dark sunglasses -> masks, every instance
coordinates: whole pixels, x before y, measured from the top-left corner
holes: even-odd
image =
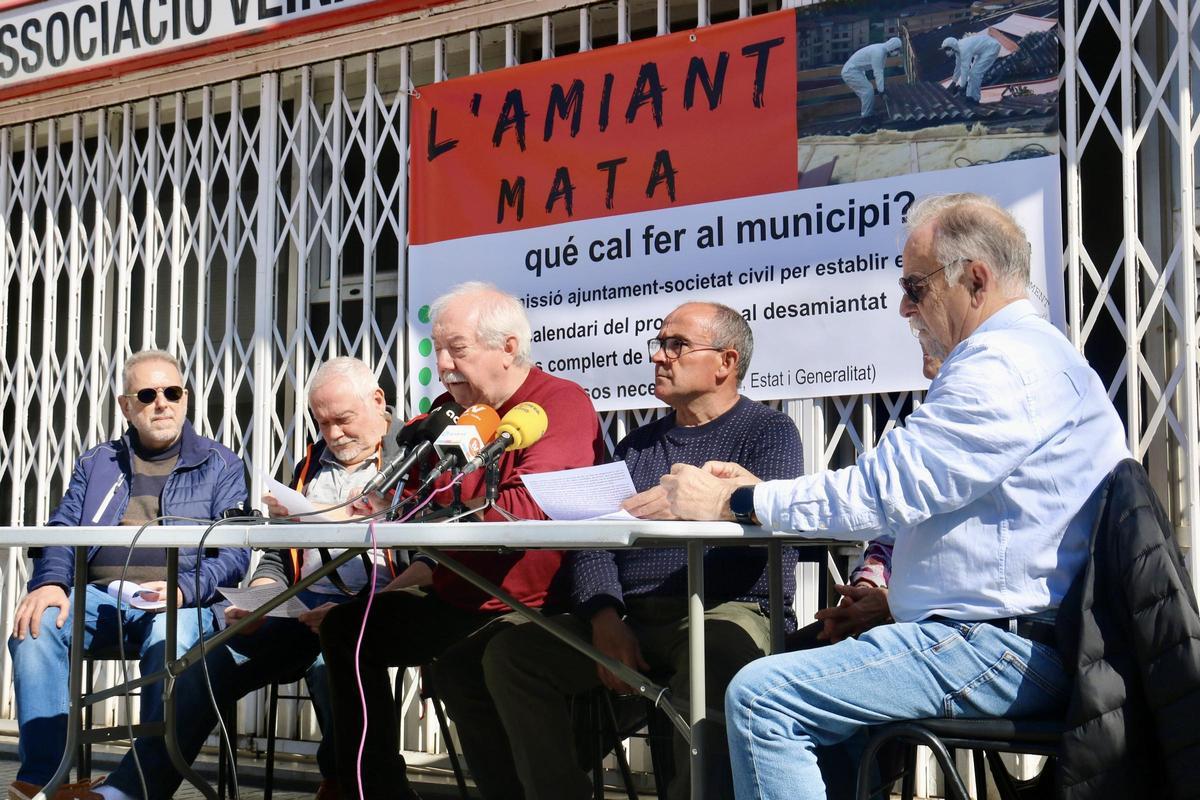
[[[950,266],[965,261],[972,260],[963,256],[949,262],[938,269],[920,277],[908,276],[899,278],[899,284],[907,298],[915,305],[919,305],[923,299],[927,290],[925,284],[935,275],[946,269]]]
[[[187,392],[182,386],[177,386],[157,387],[150,387],[144,388],[134,393],[125,394],[126,397],[135,397],[142,405],[148,405],[154,402],[160,392],[166,400],[171,403],[178,403],[184,396]]]

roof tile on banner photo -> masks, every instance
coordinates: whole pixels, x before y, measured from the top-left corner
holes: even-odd
[[[420,87],[412,102],[410,243],[417,244],[796,189],[796,170],[781,168],[796,161],[795,16],[785,11]]]

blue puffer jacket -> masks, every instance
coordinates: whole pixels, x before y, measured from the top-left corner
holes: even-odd
[[[228,509],[241,507],[247,496],[244,467],[240,459],[220,443],[199,435],[185,419],[179,458],[176,467],[168,477],[161,498],[161,514],[213,520]],[[127,509],[132,475],[129,432],[120,438],[98,445],[82,455],[77,462],[65,495],[47,523],[53,526],[100,526],[119,525]],[[215,600],[218,586],[236,586],[246,572],[249,562],[249,550],[245,548],[221,548],[217,557],[198,559],[198,550],[181,548],[179,587],[188,606],[209,604]],[[74,569],[73,551],[71,547],[47,547],[37,561],[27,588],[31,591],[45,584],[58,584],[69,590],[72,585]],[[198,561],[200,565],[200,597],[195,597],[195,574]],[[94,547],[88,553],[89,562],[100,548]],[[166,524],[197,524],[169,520]]]

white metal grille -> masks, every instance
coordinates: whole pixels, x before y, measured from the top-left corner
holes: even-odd
[[[409,92],[412,86],[656,35],[779,7],[749,0],[707,0],[671,6],[664,0],[624,0],[596,5],[564,0],[532,19],[529,4],[479,4],[478,13],[392,23],[389,47],[380,51],[378,30],[342,38],[343,58],[263,72],[251,55],[224,69],[234,78],[153,96],[152,82],[129,87],[119,104],[34,120],[18,106],[0,107],[0,279],[8,289],[0,298],[0,520],[16,525],[43,521],[60,496],[75,458],[84,448],[117,434],[120,418],[112,400],[114,380],[129,352],[156,344],[183,358],[197,427],[269,471],[286,472],[316,431],[298,404],[314,365],[336,354],[355,354],[374,366],[390,395],[404,390],[403,336]],[[1063,93],[1064,253],[1070,335],[1101,372],[1127,423],[1129,447],[1145,462],[1178,527],[1180,542],[1189,547],[1200,483],[1198,440],[1196,147],[1200,126],[1191,96],[1200,85],[1197,0],[1065,0]],[[921,397],[905,394],[785,402],[805,438],[809,470],[845,464],[897,422]],[[0,629],[7,624],[27,574],[21,555],[10,551],[4,562]],[[608,446],[654,412],[605,414],[602,421]],[[425,747],[431,739],[412,717],[406,747]],[[7,687],[11,664],[3,653],[0,680]],[[1200,573],[1195,547],[1188,549],[1192,575]],[[5,691],[2,711],[11,717],[11,692]],[[439,39],[421,34],[439,24]],[[416,707],[410,680],[406,705]]]

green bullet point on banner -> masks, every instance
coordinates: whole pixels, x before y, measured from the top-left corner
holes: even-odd
[[[431,404],[430,398],[424,397],[419,400],[418,407],[420,413],[426,413],[430,410]]]
[[[418,376],[419,382],[424,386],[428,386],[431,380],[432,371],[427,367],[420,369]]]
[[[418,311],[417,317],[421,323],[428,324],[430,320],[430,307],[427,305],[423,305]]]
[[[418,351],[422,357],[427,357],[431,355],[432,351],[432,343],[430,339],[425,338],[420,341],[418,345]]]

